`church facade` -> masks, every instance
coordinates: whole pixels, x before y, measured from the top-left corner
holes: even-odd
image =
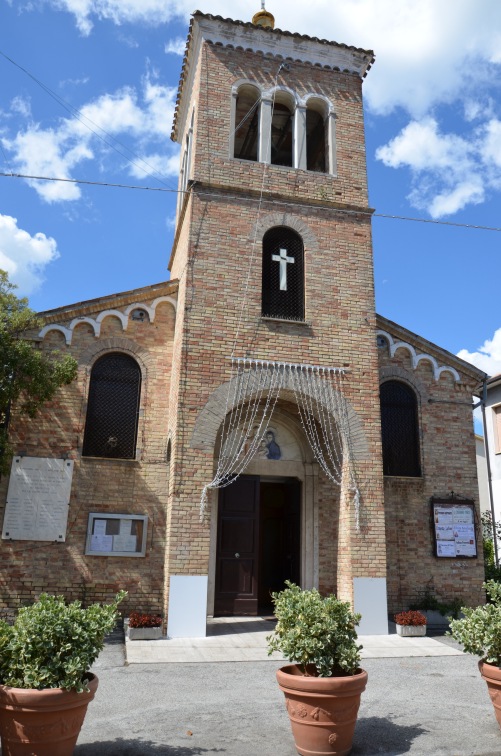
[[[119,587],[129,591],[129,608],[168,614],[172,577],[184,577],[189,601],[190,578],[204,578],[205,614],[268,614],[271,594],[287,579],[337,595],[363,610],[373,592],[380,597],[376,615],[401,610],[428,592],[441,599],[480,603],[483,577],[471,397],[483,374],[471,365],[375,313],[371,227],[366,175],[362,83],[374,60],[373,52],[275,29],[265,11],[246,24],[197,12],[192,18],[180,82],[172,138],[181,145],[180,189],[169,282],[44,312],[45,327],[35,337],[42,349],[69,350],[79,361],[79,376],[34,420],[12,419],[11,435],[16,451],[11,478],[2,482],[2,573],[0,577],[0,608],[7,612],[46,590],[87,601],[108,599]],[[53,536],[40,539],[41,528],[25,524],[50,515],[50,502],[30,509],[27,502],[35,480],[50,501],[51,460],[58,460],[68,477],[66,510],[61,504]]]

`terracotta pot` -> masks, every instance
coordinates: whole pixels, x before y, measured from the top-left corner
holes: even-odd
[[[344,756],[350,753],[361,696],[367,684],[368,674],[362,669],[352,676],[334,677],[328,678],[303,675],[301,666],[293,664],[283,667],[277,671],[277,680],[285,698],[297,751],[303,756]]]
[[[490,698],[493,704],[498,725],[501,727],[501,668],[482,661],[479,661],[478,665],[482,678],[486,681]]]
[[[29,690],[0,685],[0,731],[2,756],[69,756],[73,753],[89,702],[93,699],[98,685],[98,677],[90,674],[88,684],[89,692],[78,693],[61,689]]]

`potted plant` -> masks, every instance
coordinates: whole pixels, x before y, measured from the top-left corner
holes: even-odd
[[[492,579],[483,584],[490,602],[475,608],[462,607],[464,618],[452,620],[450,624],[450,635],[457,641],[463,645],[463,651],[480,657],[479,668],[482,677],[486,682],[499,726],[501,727],[501,585]]]
[[[396,614],[394,618],[396,625],[397,634],[404,637],[409,637],[426,636],[426,617],[419,611],[408,610]]]
[[[305,756],[328,754],[340,756],[350,753],[361,695],[366,686],[368,675],[360,666],[360,647],[357,643],[356,626],[360,623],[361,615],[353,613],[349,603],[339,600],[333,595],[323,598],[316,589],[304,590],[287,580],[286,587],[282,592],[272,594],[277,622],[274,633],[268,637],[269,654],[279,651],[292,663],[277,670],[277,680],[285,698],[297,751]]]
[[[63,597],[44,594],[34,604],[20,609],[13,626],[0,620],[0,735],[3,756],[26,756],[31,753],[40,756],[71,756],[83,722],[88,704],[94,697],[98,684],[98,677],[88,671],[104,646],[104,637],[114,628],[118,615],[117,607],[127,593],[121,590],[110,605],[93,604],[84,610],[78,600],[67,605]]]
[[[132,612],[129,617],[128,626],[128,636],[130,640],[148,640],[161,638],[162,632],[162,617],[158,615],[136,612]]]

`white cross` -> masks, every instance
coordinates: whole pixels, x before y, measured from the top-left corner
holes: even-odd
[[[272,255],[272,261],[280,262],[280,291],[287,291],[287,263],[295,263],[295,258],[289,257],[287,255],[287,249],[279,249],[280,255]]]

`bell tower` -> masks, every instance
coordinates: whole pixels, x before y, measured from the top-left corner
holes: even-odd
[[[251,556],[245,558],[232,570],[230,556],[219,553],[222,534],[245,520],[245,532],[252,532],[254,554],[262,553],[264,520],[252,525],[236,501],[229,520],[221,521],[221,509],[229,497],[218,498],[218,489],[210,490],[205,521],[199,517],[201,491],[212,481],[222,453],[221,434],[231,401],[231,357],[345,371],[344,390],[350,437],[344,435],[335,451],[340,460],[340,484],[333,485],[308,445],[292,389],[281,392],[276,404],[297,443],[297,460],[274,457],[252,462],[243,472],[263,481],[295,479],[299,510],[297,574],[303,587],[315,586],[357,603],[357,580],[377,580],[380,588],[387,576],[380,436],[370,209],[368,203],[362,94],[362,83],[374,60],[373,52],[278,29],[265,6],[248,23],[197,12],[192,17],[180,81],[172,137],[182,147],[176,233],[169,266],[172,278],[180,283],[169,410],[171,449],[166,566],[167,593],[170,575],[208,577],[208,613],[217,612],[218,591],[234,595],[251,591],[259,571]],[[343,472],[349,453],[360,498],[360,511],[354,514],[353,486]]]

